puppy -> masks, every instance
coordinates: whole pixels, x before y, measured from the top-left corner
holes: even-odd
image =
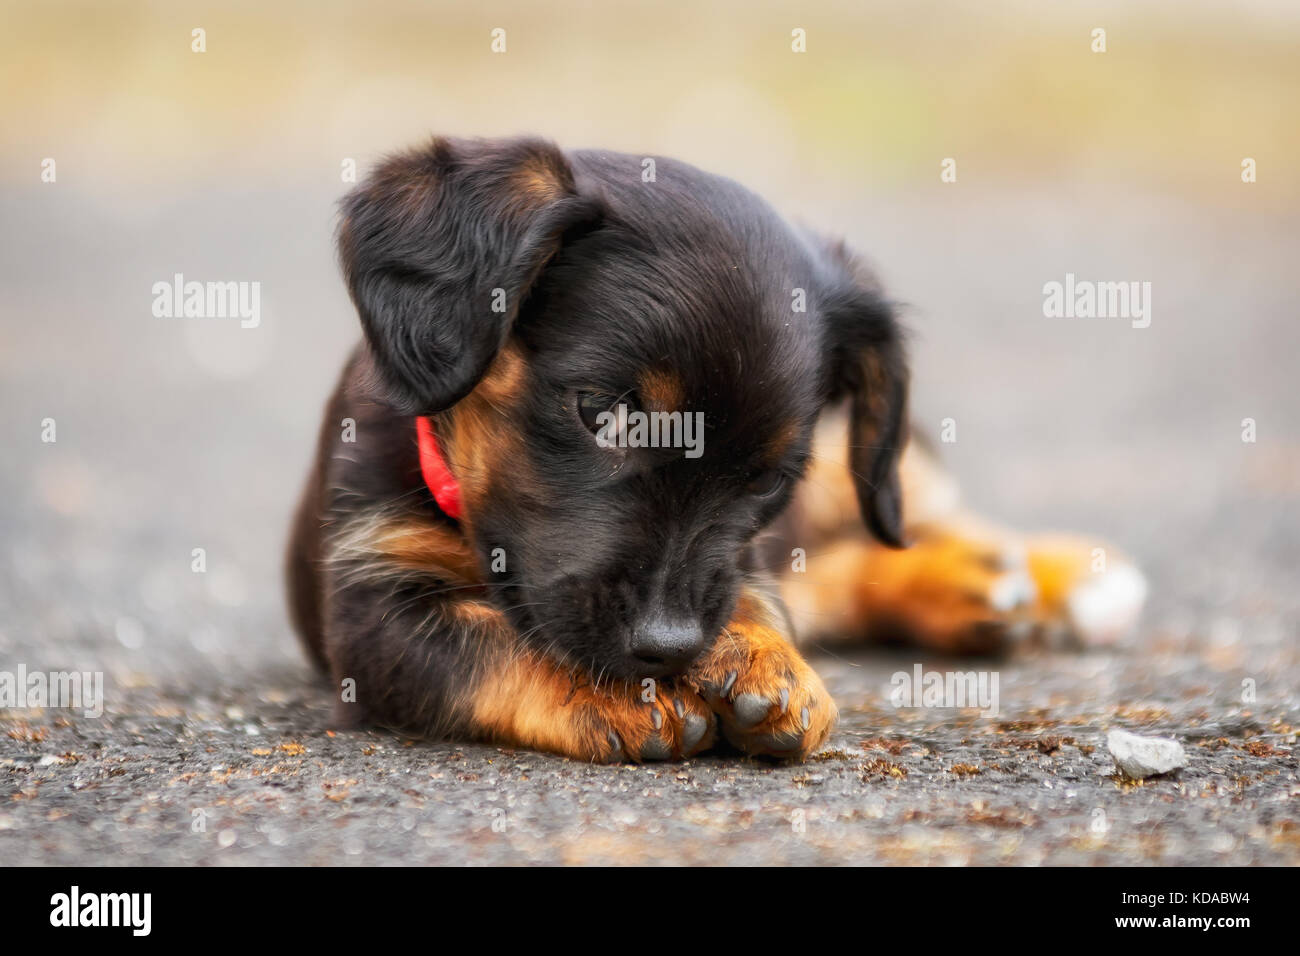
[[[725,741],[743,753],[798,760],[821,746],[836,722],[836,704],[792,643],[796,632],[824,638],[902,638],[945,650],[994,651],[1024,633],[1111,637],[1132,624],[1144,585],[1129,564],[1092,576],[1089,541],[1027,542],[968,517],[950,481],[907,436],[908,373],[903,336],[889,300],[843,248],[792,226],[737,183],[660,157],[654,182],[642,181],[642,157],[597,151],[564,152],[543,140],[439,140],[387,160],[343,204],[338,253],[365,334],[329,402],[313,469],[295,521],[288,562],[292,618],[311,656],[338,684],[337,721],[378,724],[417,734],[528,747],[592,761],[681,759]]]

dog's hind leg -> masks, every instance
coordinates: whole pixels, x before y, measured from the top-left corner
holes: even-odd
[[[900,463],[905,530],[911,547],[900,551],[876,545],[862,530],[841,438],[833,420],[819,432],[815,463],[795,505],[789,543],[805,556],[785,570],[782,589],[801,639],[895,639],[953,652],[996,652],[1023,640],[1085,645],[1112,642],[1132,628],[1144,602],[1147,585],[1134,564],[1109,544],[1078,535],[1019,534],[982,519],[962,506],[955,480],[916,442],[909,444]]]

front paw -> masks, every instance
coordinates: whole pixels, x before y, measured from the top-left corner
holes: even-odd
[[[711,652],[686,675],[688,680],[719,718],[726,741],[746,753],[784,759],[804,759],[826,741],[838,715],[837,707],[819,677],[786,640],[774,631],[756,635],[753,629],[732,628],[724,632]]]
[[[716,742],[716,719],[705,701],[688,687],[662,682],[649,689],[617,685],[607,693],[581,692],[573,704],[576,730],[573,747],[567,755],[596,762],[606,763],[680,760],[708,750]]]

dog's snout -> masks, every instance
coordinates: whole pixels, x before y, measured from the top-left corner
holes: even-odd
[[[644,676],[659,677],[680,673],[701,653],[705,644],[704,631],[698,621],[672,618],[661,614],[648,618],[632,632],[628,650]]]

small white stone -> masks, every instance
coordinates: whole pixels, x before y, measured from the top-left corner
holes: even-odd
[[[1107,746],[1119,770],[1128,777],[1138,780],[1151,776],[1163,774],[1187,766],[1188,762],[1184,749],[1179,742],[1171,738],[1142,737],[1116,728],[1107,733]]]

